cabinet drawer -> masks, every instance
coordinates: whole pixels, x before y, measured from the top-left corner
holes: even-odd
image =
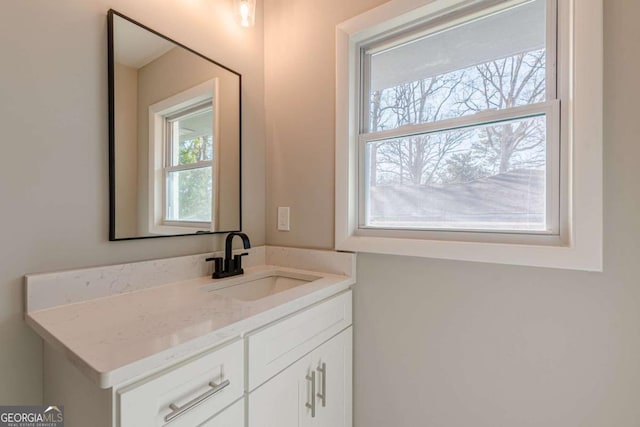
[[[248,375],[248,389],[252,390],[308,353],[325,341],[352,323],[352,292],[348,291],[327,301],[318,304],[255,332],[247,337]]]
[[[241,399],[225,410],[211,419],[198,426],[199,427],[243,427],[245,423],[244,399]]]
[[[243,344],[240,340],[183,364],[178,367],[143,380],[118,391],[120,427],[152,427],[168,425],[172,427],[193,426],[201,424],[242,396],[244,387],[244,371]]]

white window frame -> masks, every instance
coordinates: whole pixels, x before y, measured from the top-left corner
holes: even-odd
[[[219,137],[218,79],[214,78],[149,106],[149,163],[148,222],[149,232],[156,234],[189,234],[197,232],[209,232],[217,231],[219,219],[218,211],[219,207],[219,192],[217,183],[219,179]],[[167,204],[166,195],[167,174],[169,170],[192,169],[194,165],[167,167],[169,155],[166,140],[166,118],[182,110],[207,101],[212,101],[213,117],[213,160],[209,162],[200,162],[210,164],[212,168],[212,211],[211,222],[188,222],[165,220],[165,213]]]
[[[210,109],[213,115],[212,99],[208,99],[202,103],[194,103],[186,111],[182,111],[168,115],[163,115],[165,132],[163,136],[164,142],[164,165],[163,194],[164,198],[163,209],[163,224],[168,225],[182,227],[196,227],[209,228],[212,221],[189,221],[171,220],[167,219],[170,211],[170,206],[169,187],[168,183],[171,172],[183,171],[206,168],[210,168],[213,176],[213,160],[206,160],[182,165],[178,164],[176,165],[172,164],[175,147],[174,135],[172,134],[171,127],[176,115],[181,116]],[[174,198],[176,198],[178,189],[174,187]],[[212,210],[214,204],[212,202]]]
[[[465,233],[446,231],[430,231],[394,230],[370,232],[359,227],[359,112],[359,76],[360,46],[383,35],[416,22],[450,14],[463,7],[484,3],[498,6],[508,0],[393,0],[337,26],[336,127],[336,153],[335,248],[339,250],[414,256],[458,260],[596,271],[602,271],[602,123],[603,45],[602,0],[557,0],[557,55],[558,61],[557,96],[560,101],[560,129],[559,212],[558,233],[544,236],[485,232],[481,233]]]

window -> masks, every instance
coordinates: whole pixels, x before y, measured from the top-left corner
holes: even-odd
[[[165,146],[166,150],[165,185],[165,205],[164,222],[176,225],[183,223],[210,223],[212,215],[212,175],[213,155],[212,102],[209,100],[204,103],[165,117]]]
[[[361,228],[433,229],[558,234],[558,180],[559,136],[557,99],[555,93],[555,30],[555,1],[534,0],[527,2],[509,2],[499,8],[464,11],[462,19],[434,20],[398,36],[387,37],[362,46],[360,67],[363,78],[361,84],[360,176],[362,199],[359,206]]]
[[[472,0],[392,1],[338,26],[336,201],[336,249],[569,268],[601,269],[601,91],[602,67],[601,0]],[[595,211],[586,207],[594,201]],[[577,68],[578,61],[589,68]]]
[[[217,80],[213,79],[149,106],[149,172],[149,231],[156,234],[191,233],[195,231],[215,231],[217,219],[218,140]]]

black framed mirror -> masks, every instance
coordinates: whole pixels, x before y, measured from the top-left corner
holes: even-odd
[[[110,240],[122,240],[241,231],[241,74],[111,9],[108,13],[109,124]]]

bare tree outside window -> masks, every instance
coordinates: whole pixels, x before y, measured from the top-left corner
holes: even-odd
[[[545,165],[545,151],[546,129],[542,121],[521,121],[483,128],[470,142],[471,130],[459,130],[437,135],[420,135],[398,140],[370,143],[370,185],[385,184],[406,184],[425,185],[467,181],[519,169],[543,169]],[[542,102],[545,98],[545,49],[540,49],[481,64],[458,71],[372,92],[370,98],[370,127],[373,132],[407,125],[432,122],[479,113],[483,111],[503,109]]]

